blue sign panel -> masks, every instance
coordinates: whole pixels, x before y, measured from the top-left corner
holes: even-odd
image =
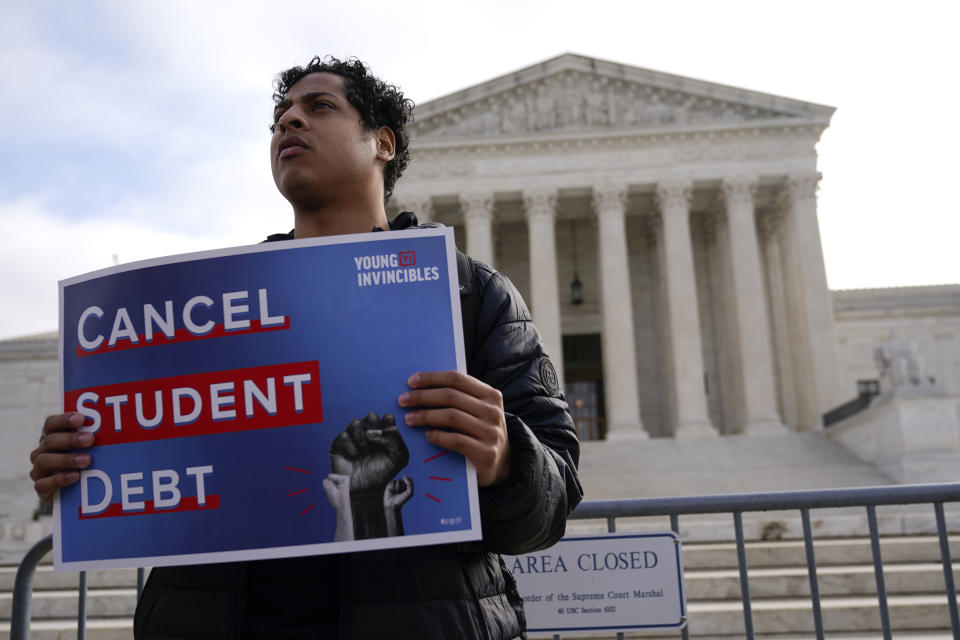
[[[60,282],[60,363],[65,411],[79,411],[87,417],[85,429],[96,434],[91,467],[81,473],[81,482],[61,490],[55,504],[54,550],[56,568],[71,569],[198,563],[343,552],[480,539],[475,472],[463,456],[428,443],[421,429],[407,427],[397,397],[408,389],[407,378],[416,371],[465,370],[456,263],[451,229],[438,228],[280,242],[152,260],[113,268]]]

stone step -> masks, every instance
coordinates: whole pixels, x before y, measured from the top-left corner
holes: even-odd
[[[884,579],[887,592],[893,594],[941,594],[946,591],[941,564],[925,563],[921,564],[884,564]],[[787,567],[783,568],[764,568],[748,570],[751,598],[788,597],[809,598],[810,592],[807,568]],[[876,595],[876,584],[873,566],[840,566],[818,567],[817,574],[820,597]],[[741,600],[739,574],[736,569],[716,570],[687,570],[684,577],[688,601],[711,600]],[[954,584],[960,584],[960,564],[954,564]]]
[[[888,599],[893,638],[897,640],[945,640],[952,637],[945,596],[892,596]],[[882,637],[879,610],[875,598],[843,597],[822,599],[822,611],[825,635],[832,640],[878,640]],[[815,638],[812,611],[809,601],[769,599],[754,601],[752,607],[754,630],[757,638],[768,640],[811,640]],[[740,602],[692,602],[688,607],[689,620],[688,627],[690,637],[696,640],[731,640],[745,637],[745,626]],[[627,633],[625,637],[649,640],[656,638],[680,638],[679,631],[671,634]],[[616,637],[608,632],[576,636],[607,639]],[[530,638],[552,638],[552,635],[530,634]]]
[[[937,531],[934,508],[930,505],[882,506],[876,510],[878,530],[881,537],[911,535],[935,535]],[[850,508],[811,510],[811,532],[814,539],[869,537],[868,514],[863,506]],[[803,540],[803,530],[800,512],[795,510],[744,513],[742,519],[745,540]],[[732,514],[687,515],[679,517],[679,533],[684,542],[734,541],[735,537]],[[618,532],[642,532],[666,530],[670,528],[669,518],[665,516],[618,518],[616,524]],[[606,520],[573,520],[567,523],[567,535],[590,534],[606,531]],[[945,505],[945,522],[949,533],[960,534],[960,509],[954,504]]]
[[[748,568],[806,566],[805,546],[802,540],[748,541],[745,546]],[[940,562],[939,539],[935,536],[898,536],[881,538],[881,556],[884,563],[899,564],[914,562]],[[817,566],[866,564],[872,566],[873,560],[870,542],[868,538],[816,539],[814,545],[814,558]],[[734,568],[738,566],[736,544],[731,542],[707,543],[685,543],[683,545],[683,556],[685,569]],[[952,560],[960,560],[960,536],[950,536],[950,552]]]
[[[940,561],[939,542],[937,536],[899,536],[881,538],[881,554],[885,564],[936,563]],[[746,542],[746,550],[749,569],[777,567],[806,567],[804,542],[797,540]],[[819,569],[833,565],[846,566],[860,564],[872,566],[872,554],[869,540],[861,538],[815,540],[814,549],[816,563]],[[737,567],[736,544],[727,542],[713,543],[691,543],[683,545],[684,566],[687,572],[699,569],[728,569]],[[37,569],[34,579],[34,591],[76,588],[79,575],[75,572],[56,572],[49,564],[42,564]],[[112,569],[88,572],[88,588],[136,587],[136,569]],[[0,592],[13,591],[17,566],[0,566]],[[960,536],[950,536],[951,558],[960,561]]]
[[[806,568],[762,568],[749,571],[751,597],[758,600],[766,598],[796,598],[803,600],[809,597],[809,584]],[[889,565],[884,566],[884,577],[888,593],[900,595],[919,594],[942,594],[945,588],[941,566],[936,563]],[[719,570],[692,570],[685,573],[685,583],[688,601],[692,604],[705,601],[713,602],[725,600],[740,602],[739,571],[729,569]],[[833,566],[818,569],[818,583],[822,599],[837,596],[849,597],[876,594],[876,586],[873,568],[864,566]],[[131,616],[135,605],[135,588],[91,588],[88,592],[88,616],[93,617]],[[69,589],[35,591],[32,606],[33,619],[59,618],[73,614],[77,611],[77,593]],[[0,620],[8,620],[11,612],[12,594],[0,594]],[[954,572],[955,583],[960,585],[960,564]]]
[[[41,591],[55,589],[77,589],[79,582],[79,572],[60,572],[54,571],[52,565],[40,565],[35,572],[33,586],[34,591]],[[136,587],[136,569],[109,569],[87,572],[87,580],[88,588]],[[14,589],[17,566],[0,566],[0,592],[9,592]]]
[[[950,629],[950,623],[946,595],[894,595],[888,597],[891,628],[895,631],[944,631]],[[752,601],[754,631],[761,634],[814,632],[811,602],[807,599],[770,598]],[[878,603],[876,597],[823,597],[821,604],[825,632],[880,631],[881,627]],[[706,634],[723,635],[743,635],[744,623],[741,603],[737,601],[701,601],[689,603],[690,635],[696,637]]]
[[[915,631],[927,629],[949,629],[938,540],[935,536],[903,536],[881,539],[885,577],[895,629]],[[746,547],[757,634],[801,633],[813,630],[803,544],[800,540],[749,542]],[[880,629],[869,540],[862,539],[817,540],[815,544],[819,583],[827,629],[839,632]],[[685,578],[691,614],[691,631],[694,637],[742,635],[743,627],[735,544],[729,543],[689,543],[684,545]],[[136,571],[124,569],[88,572],[88,614],[92,638],[129,637],[130,622],[136,599]],[[40,565],[34,582],[32,638],[73,638],[77,612],[76,572],[54,572],[50,565]],[[11,607],[13,578],[17,567],[0,567],[0,640],[6,638]],[[951,538],[952,556],[960,559],[960,535]],[[955,582],[960,585],[960,575],[955,568]]]
[[[805,550],[801,541],[773,541],[769,542],[747,542],[746,549],[751,578],[764,575],[757,570],[792,567],[806,576]],[[869,541],[865,539],[835,539],[815,541],[815,557],[821,579],[830,574],[826,569],[832,566],[848,567],[862,564],[861,572],[872,573],[872,556]],[[935,564],[939,572],[940,553],[938,539],[932,536],[905,536],[881,539],[881,551],[885,565],[892,566],[912,563]],[[684,547],[684,562],[686,575],[690,578],[699,570],[735,570],[737,566],[736,547],[733,543],[686,543]],[[49,565],[40,565],[35,575],[33,587],[35,592],[76,588],[78,581],[77,572],[57,572]],[[136,584],[136,569],[114,569],[88,572],[88,588],[134,588]],[[0,593],[12,591],[17,567],[3,565],[0,569]],[[951,551],[953,559],[960,559],[960,536],[951,536]]]
[[[892,628],[898,640],[914,637],[926,640],[951,636],[945,633],[950,626],[945,595],[896,595],[888,598]],[[754,630],[761,637],[795,640],[808,637],[800,634],[813,632],[812,607],[806,599],[760,598],[752,602]],[[833,638],[874,638],[881,628],[876,597],[824,597],[821,602],[825,631]],[[745,633],[740,601],[708,600],[690,602],[688,607],[690,636],[698,639],[740,637]],[[87,637],[93,639],[129,638],[133,620],[128,615],[110,619],[99,619],[92,606],[89,615]],[[35,620],[31,625],[31,639],[75,638],[76,621],[75,611],[49,620]],[[0,630],[0,640],[9,638],[9,624],[4,622]]]
[[[788,433],[778,436],[756,436],[730,435],[718,438],[696,439],[651,438],[633,446],[614,440],[582,442],[579,474],[589,500],[617,499],[639,497],[661,497],[817,489],[826,488],[886,485],[892,483],[878,469],[857,459],[852,453],[830,440],[822,432],[810,433]]]
[[[85,636],[87,640],[130,640],[133,635],[133,618],[101,619],[92,619],[87,622]],[[30,640],[75,640],[77,636],[77,622],[76,617],[63,619],[35,621],[30,626]],[[8,623],[0,623],[0,640],[10,640],[10,628]]]
[[[955,640],[954,634],[948,631],[896,631],[895,640]],[[829,634],[829,640],[884,640],[881,632],[852,632],[834,631]],[[754,637],[758,640],[817,640],[815,633],[796,634],[792,633],[778,633],[774,634],[756,633]],[[625,638],[631,639],[636,638],[646,640],[678,640],[681,636],[679,631],[669,635],[664,635],[644,633],[626,633]],[[698,640],[731,640],[735,638],[742,638],[744,634],[736,635],[719,635],[710,633],[693,635],[691,632],[691,638]],[[604,635],[595,634],[584,636],[576,636],[596,639],[613,640],[615,635]],[[553,635],[530,635],[531,640],[535,638],[553,638]],[[565,638],[570,636],[561,636]]]
[[[87,640],[129,640],[132,636],[132,619],[88,620],[86,635]],[[76,619],[37,622],[31,625],[30,640],[76,640]],[[895,640],[953,640],[954,636],[948,631],[896,632]],[[832,632],[829,640],[883,640],[882,634],[878,632]],[[756,640],[816,640],[816,636],[812,634],[756,634]],[[669,636],[627,633],[625,638],[641,638],[645,640],[655,640],[678,639],[680,635],[679,632]],[[709,634],[690,635],[697,640],[728,640],[738,636]],[[0,622],[0,640],[9,640],[9,627]],[[614,635],[591,635],[586,637],[598,639],[614,639]],[[553,634],[543,635],[530,634],[530,638],[553,638]]]
[[[87,597],[87,617],[92,618],[129,617],[133,615],[136,605],[136,588],[110,588],[108,589],[89,589]],[[34,591],[31,601],[31,617],[35,620],[76,617],[78,609],[78,596],[76,590],[50,590],[48,591]],[[10,620],[12,608],[12,593],[0,593],[0,620]]]

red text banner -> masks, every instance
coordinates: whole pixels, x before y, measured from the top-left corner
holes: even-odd
[[[104,340],[96,349],[87,350],[78,345],[76,347],[76,353],[79,357],[137,348],[186,342],[231,336],[236,336],[282,330],[286,330],[290,328],[289,318],[283,318],[281,323],[271,326],[264,325],[258,320],[250,320],[247,328],[232,330],[226,329],[224,324],[214,324],[208,333],[196,334],[184,328],[176,329],[171,337],[159,332],[148,337],[142,334],[112,345]]]
[[[216,509],[220,507],[219,494],[206,496],[205,504],[199,504],[197,496],[186,496],[174,507],[163,509],[157,508],[152,500],[145,501],[144,507],[140,510],[125,512],[121,503],[112,503],[104,510],[93,515],[85,515],[79,506],[77,512],[80,519],[115,517],[137,515],[148,515],[200,510],[205,509]]]
[[[65,406],[68,411],[75,410],[87,416],[87,431],[96,432],[96,445],[108,445],[315,423],[323,421],[319,366],[316,360],[146,380],[73,390],[65,392]]]

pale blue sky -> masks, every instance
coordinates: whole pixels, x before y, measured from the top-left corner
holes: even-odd
[[[252,242],[291,225],[288,206],[274,191],[267,159],[271,82],[275,72],[318,53],[360,57],[419,103],[568,51],[629,64],[834,106],[839,108],[819,147],[821,172],[820,220],[831,288],[870,287],[960,282],[960,213],[953,190],[960,137],[954,82],[960,51],[953,29],[960,14],[956,2],[607,2],[451,2],[366,3],[284,2],[250,5],[239,2],[55,2],[6,0],[0,9],[0,188],[0,338],[56,329],[56,281],[121,261]]]

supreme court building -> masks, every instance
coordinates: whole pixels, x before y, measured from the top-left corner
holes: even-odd
[[[817,221],[817,142],[830,121],[834,108],[570,54],[566,54],[415,107],[411,163],[389,206],[455,227],[458,247],[510,276],[526,300],[560,376],[583,438],[687,437],[816,430],[824,412],[856,395],[856,389],[839,383],[836,334]]]
[[[392,215],[404,209],[453,227],[459,248],[509,275],[527,302],[564,386],[584,444],[580,473],[592,499],[868,485],[886,482],[955,481],[960,462],[960,285],[828,291],[817,221],[817,142],[835,110],[823,106],[568,54],[416,106],[411,162],[389,205]],[[15,561],[50,528],[49,519],[32,517],[37,504],[26,462],[44,416],[61,411],[56,331],[0,341],[0,561]],[[823,413],[856,397],[858,382],[878,378],[877,347],[920,382],[821,432]],[[623,440],[660,437],[637,446],[619,446]]]

